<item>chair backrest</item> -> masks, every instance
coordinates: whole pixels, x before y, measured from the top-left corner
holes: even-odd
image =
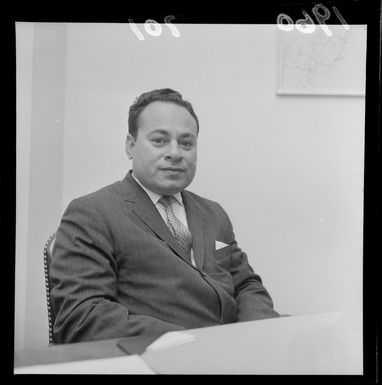
[[[44,267],[45,283],[47,303],[48,316],[49,330],[49,345],[54,343],[53,331],[53,327],[55,319],[55,314],[52,306],[50,294],[51,290],[51,285],[49,272],[50,266],[53,256],[53,250],[54,244],[56,237],[56,232],[54,232],[49,238],[46,243],[44,249],[43,256],[44,254]]]

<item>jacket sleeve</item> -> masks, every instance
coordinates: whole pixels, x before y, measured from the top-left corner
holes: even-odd
[[[53,331],[55,343],[64,343],[125,337],[143,334],[162,334],[169,331],[185,329],[183,327],[148,316],[130,314],[128,308],[118,303],[118,273],[112,236],[98,211],[93,207],[86,205],[78,199],[71,202],[63,215],[60,226],[57,232],[54,248],[54,256],[50,268],[50,277],[52,284],[51,296],[53,311],[56,315]]]
[[[234,286],[234,294],[237,306],[237,322],[279,317],[280,315],[274,310],[272,298],[262,283],[261,277],[255,273],[248,261],[247,255],[239,248],[235,237],[230,219],[223,209],[222,209],[226,218],[228,238],[228,243],[231,249],[230,270]]]

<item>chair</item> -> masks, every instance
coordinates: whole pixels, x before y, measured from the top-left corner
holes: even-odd
[[[49,238],[46,243],[44,249],[43,256],[44,254],[44,267],[45,283],[47,302],[48,317],[49,329],[49,344],[54,344],[53,331],[53,327],[55,319],[55,314],[52,306],[50,294],[51,290],[51,285],[49,273],[50,266],[53,256],[53,249],[56,237],[56,232],[54,232]]]

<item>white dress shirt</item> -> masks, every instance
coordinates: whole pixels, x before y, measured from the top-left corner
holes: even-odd
[[[182,197],[180,192],[173,195],[176,201],[172,202],[172,208],[175,215],[186,227],[189,230],[186,213],[184,206]],[[149,190],[144,186],[132,172],[132,176],[135,180],[142,188],[147,194],[152,201],[154,205],[157,209],[167,226],[167,217],[163,205],[158,202],[162,195],[156,193]],[[196,265],[192,248],[191,247],[190,257],[192,265],[196,267]]]

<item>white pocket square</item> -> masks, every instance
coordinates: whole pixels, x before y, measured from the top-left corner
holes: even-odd
[[[219,241],[215,241],[215,250],[218,250],[227,246],[229,245]]]

